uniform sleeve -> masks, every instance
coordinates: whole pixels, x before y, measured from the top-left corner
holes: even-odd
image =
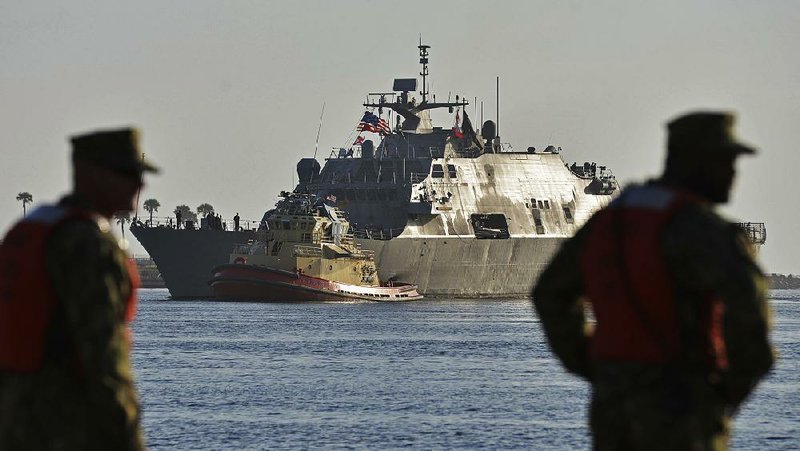
[[[586,322],[584,310],[583,285],[580,269],[580,255],[584,233],[582,228],[575,236],[564,243],[541,275],[532,293],[533,303],[542,325],[543,329],[553,351],[568,371],[587,379],[591,379],[591,368],[588,350],[592,330]]]
[[[70,348],[74,351],[76,368],[83,382],[91,406],[97,441],[112,449],[142,449],[142,441],[139,426],[139,410],[129,357],[129,348],[124,320],[125,301],[130,289],[123,253],[109,234],[101,232],[92,222],[74,221],[59,228],[48,242],[47,267],[63,317]]]
[[[676,285],[699,299],[710,295],[718,298],[724,306],[723,334],[729,369],[723,372],[721,386],[725,397],[732,407],[738,407],[755,387],[759,380],[765,376],[774,363],[774,352],[769,340],[771,314],[767,298],[767,279],[755,261],[752,246],[738,227],[726,221],[708,209],[693,207],[677,215],[665,232],[664,250],[666,258],[675,276]]]

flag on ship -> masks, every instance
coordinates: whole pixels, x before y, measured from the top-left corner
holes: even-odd
[[[357,131],[367,131],[383,135],[387,135],[391,134],[391,129],[386,121],[370,112],[366,111],[359,124],[358,123]]]
[[[455,123],[453,127],[452,126],[452,131],[455,137],[459,138],[463,138],[464,135],[461,129],[460,118],[460,110],[456,109]]]
[[[478,138],[473,126],[467,114],[466,110],[464,110],[464,115],[462,127],[464,135],[472,140],[478,148],[483,148],[483,146]]]
[[[353,143],[353,145],[362,145],[365,140],[365,138],[364,137],[359,135]]]

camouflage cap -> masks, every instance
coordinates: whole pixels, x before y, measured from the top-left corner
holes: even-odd
[[[72,157],[73,161],[79,160],[90,161],[101,166],[129,175],[139,175],[143,172],[159,173],[159,168],[145,161],[139,147],[139,131],[135,128],[119,128],[121,129],[101,130],[70,137],[72,148]]]
[[[701,151],[735,155],[756,153],[754,148],[738,141],[735,136],[734,130],[735,114],[728,112],[703,111],[685,114],[674,119],[667,124],[668,131],[667,148],[670,153],[688,151]]]

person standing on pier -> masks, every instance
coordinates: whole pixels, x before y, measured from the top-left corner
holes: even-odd
[[[156,172],[157,168],[145,162],[139,150],[137,130],[127,128],[83,134],[72,138],[73,191],[56,204],[40,207],[14,226],[4,238],[0,252],[0,449],[139,450],[144,448],[140,422],[139,404],[130,361],[130,333],[127,327],[134,314],[138,276],[135,267],[110,230],[109,220],[116,212],[129,212],[135,209],[134,198],[143,185],[142,171]]]
[[[592,383],[590,422],[595,450],[727,450],[730,418],[773,365],[774,354],[768,338],[770,313],[766,298],[767,280],[753,258],[752,246],[739,228],[714,212],[713,205],[727,203],[735,172],[735,161],[739,155],[756,153],[752,148],[736,141],[733,132],[734,115],[726,112],[694,112],[669,122],[665,171],[659,179],[625,189],[610,205],[593,216],[555,255],[532,291],[533,302],[551,347],[566,369]],[[584,315],[584,300],[589,303],[597,321],[593,328]]]

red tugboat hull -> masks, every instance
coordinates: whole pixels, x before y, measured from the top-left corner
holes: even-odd
[[[326,302],[359,301],[399,302],[423,299],[416,286],[407,284],[396,284],[392,286],[368,287],[341,283],[309,276],[300,273],[265,267],[242,264],[226,264],[214,268],[210,285],[215,297],[222,299],[239,300],[254,300],[264,302]]]

